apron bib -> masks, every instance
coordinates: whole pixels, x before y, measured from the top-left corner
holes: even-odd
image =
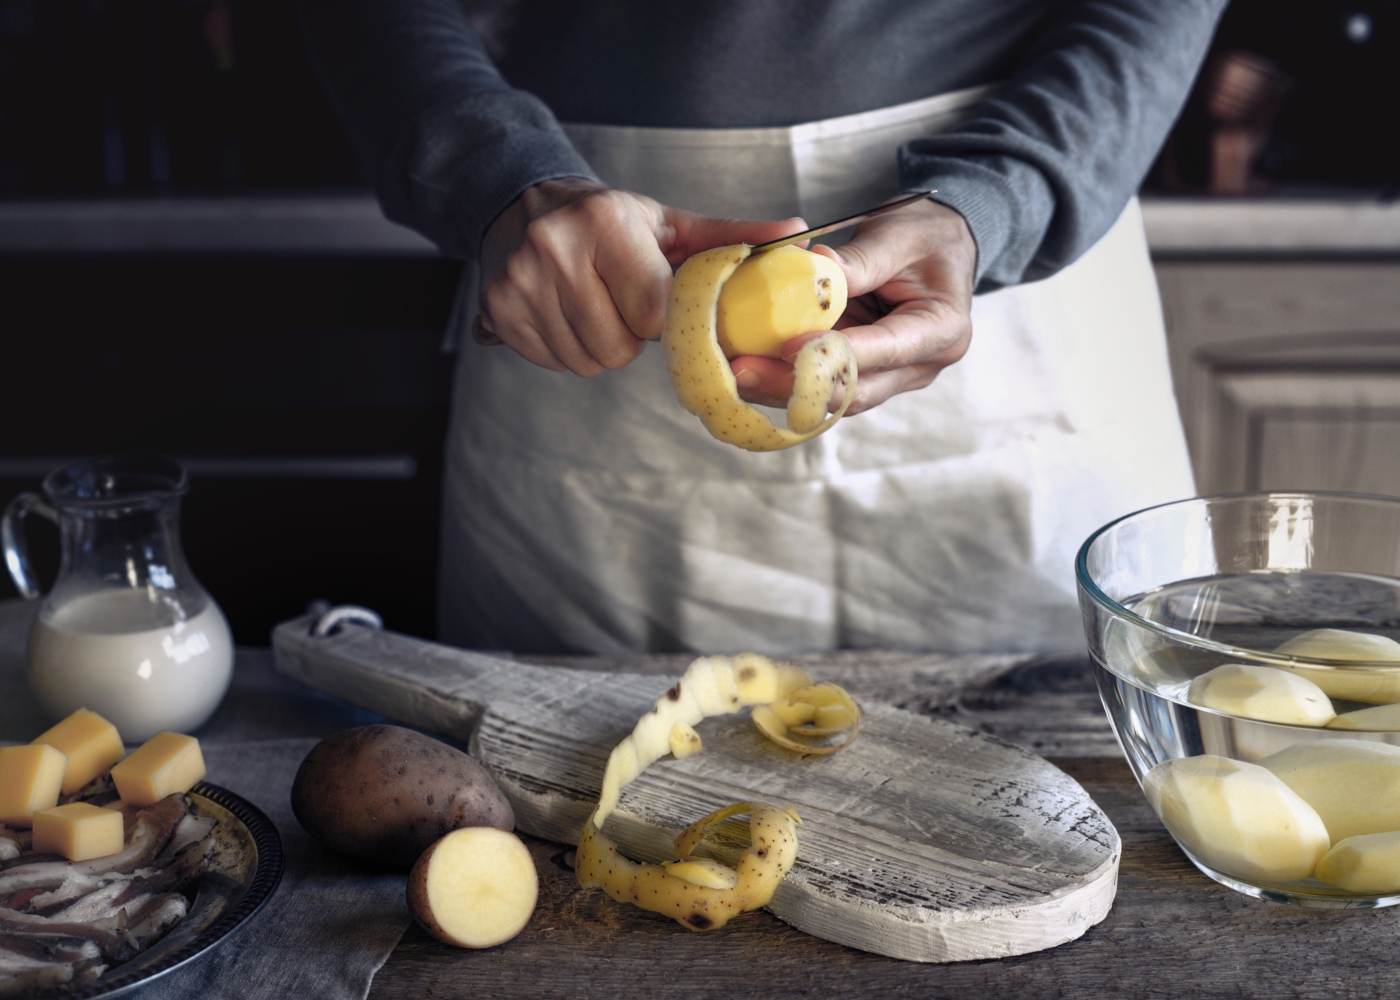
[[[1132,510],[1193,494],[1193,483],[1171,386],[1160,307],[1136,201],[1096,246],[1052,278],[975,298],[970,352],[923,390],[902,394],[794,449],[755,455],[715,441],[674,399],[659,346],[652,343],[629,367],[588,379],[538,368],[504,347],[482,347],[463,337],[444,471],[439,621],[441,638],[458,645],[543,652],[738,651],[784,652],[874,646],[954,651],[1082,652],[1072,557],[1095,528]],[[953,127],[986,87],[790,128],[698,130],[566,125],[567,134],[606,183],[709,214],[753,218],[803,217],[815,225],[898,194],[896,151],[904,141]],[[450,332],[460,332],[475,312],[475,282],[464,281]]]

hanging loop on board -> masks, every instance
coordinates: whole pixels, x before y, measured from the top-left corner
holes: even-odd
[[[383,629],[383,621],[377,613],[370,609],[354,605],[340,605],[323,611],[316,621],[312,629],[312,634],[317,638],[323,638],[335,634],[343,624],[351,623],[365,626],[375,629]]]

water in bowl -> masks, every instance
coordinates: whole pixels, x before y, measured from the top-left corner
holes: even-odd
[[[1400,745],[1400,731],[1356,731],[1264,722],[1201,708],[1186,700],[1192,679],[1223,664],[1251,662],[1226,650],[1175,642],[1119,618],[1108,625],[1101,651],[1095,651],[1094,669],[1102,697],[1130,764],[1139,780],[1164,760],[1209,754],[1255,763],[1299,743],[1345,739]],[[1400,639],[1400,580],[1359,574],[1307,571],[1225,575],[1178,583],[1122,603],[1143,618],[1210,643],[1267,654],[1286,641],[1316,629],[1338,629]],[[1400,904],[1400,893],[1352,893],[1310,878],[1288,881],[1242,879],[1218,870],[1182,845],[1195,864],[1214,879],[1253,895],[1310,906],[1363,907]],[[1333,707],[1338,714],[1375,707],[1375,702],[1332,697]],[[1400,669],[1397,665],[1393,684],[1400,690]],[[1362,676],[1378,676],[1376,669],[1357,671]]]

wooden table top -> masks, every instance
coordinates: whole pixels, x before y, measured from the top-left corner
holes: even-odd
[[[1318,997],[1374,997],[1400,994],[1400,964],[1394,961],[1400,911],[1313,911],[1250,899],[1204,877],[1185,859],[1147,805],[1109,730],[1086,662],[1005,656],[954,656],[847,652],[799,658],[817,677],[844,682],[857,697],[959,721],[1038,752],[1079,781],[1116,825],[1124,842],[1118,895],[1111,915],[1078,940],[1046,952],[1005,959],[940,965],[908,963],[864,953],[804,935],[763,911],[742,916],[718,932],[690,933],[668,920],[616,903],[599,891],[580,889],[568,865],[568,847],[528,838],[541,878],[539,908],[523,933],[503,946],[476,952],[447,948],[413,927],[373,981],[370,998],[456,998],[645,997],[657,1000],[715,996],[910,997]],[[680,674],[690,657],[531,658],[576,667]]]

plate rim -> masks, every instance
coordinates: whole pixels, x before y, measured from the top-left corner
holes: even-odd
[[[238,904],[180,948],[162,957],[152,965],[132,970],[113,979],[101,977],[89,987],[80,991],[50,990],[32,996],[63,998],[67,1000],[108,1000],[150,983],[199,958],[241,929],[271,899],[284,874],[285,858],[280,836],[275,825],[262,810],[241,796],[221,786],[202,781],[189,792],[225,809],[241,822],[253,840],[258,852],[257,865]]]

